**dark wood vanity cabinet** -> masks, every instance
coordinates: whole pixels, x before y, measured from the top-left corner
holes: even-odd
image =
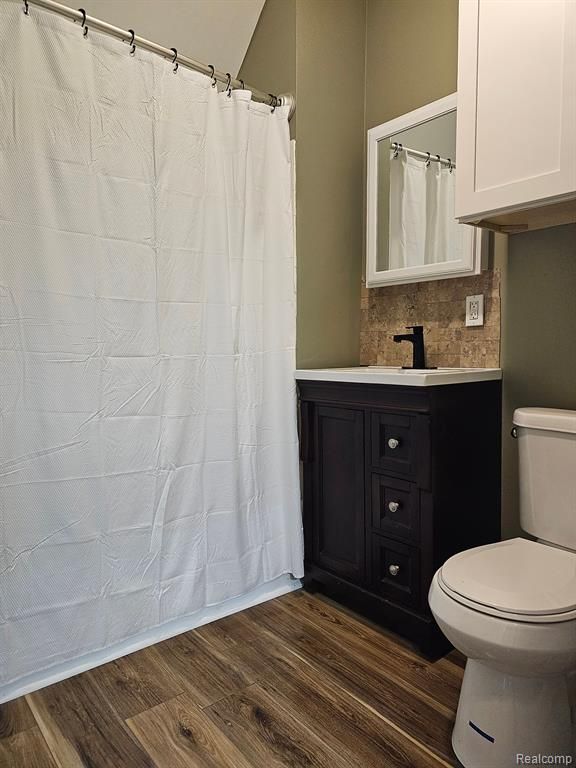
[[[429,656],[438,656],[448,647],[429,610],[427,596],[432,576],[447,558],[456,552],[500,539],[501,383],[497,381],[422,387],[331,382],[306,380],[298,382],[300,401],[300,434],[303,474],[306,588],[320,590],[416,643]]]

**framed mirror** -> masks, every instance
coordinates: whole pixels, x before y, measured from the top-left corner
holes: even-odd
[[[455,93],[368,131],[367,257],[366,285],[372,287],[478,274],[482,269],[483,232],[471,226],[457,223],[454,217],[454,190],[457,171],[455,163],[457,97]]]

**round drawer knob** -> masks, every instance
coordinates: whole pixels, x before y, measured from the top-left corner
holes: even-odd
[[[391,449],[395,449],[399,446],[399,442],[400,441],[395,438],[390,438],[388,441],[388,447]]]
[[[396,513],[400,507],[400,503],[395,501],[391,501],[388,505],[388,508],[391,513]]]
[[[400,570],[400,566],[395,564],[391,564],[388,569],[390,575],[394,577],[397,576]]]

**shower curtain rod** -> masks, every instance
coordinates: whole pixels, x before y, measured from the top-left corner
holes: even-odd
[[[246,88],[243,81],[229,76],[229,74],[216,70],[211,66],[201,63],[189,57],[177,53],[176,49],[167,48],[137,35],[131,30],[125,30],[86,14],[82,9],[78,10],[73,9],[52,0],[23,0],[24,12],[29,15],[29,6],[37,6],[57,14],[82,23],[86,35],[88,29],[92,28],[121,40],[132,46],[150,51],[159,55],[173,63],[202,73],[226,84],[227,88]],[[289,120],[295,111],[295,100],[292,94],[281,94],[277,96],[248,87],[251,92],[253,100],[262,103],[268,104],[272,107],[277,106],[289,106]]]
[[[396,142],[391,142],[391,148],[396,155],[403,150],[418,157],[423,158],[431,162],[437,162],[448,165],[450,169],[455,169],[456,167],[455,163],[449,158],[448,159],[440,157],[440,155],[432,155],[428,152],[424,152],[404,146],[403,144]]]

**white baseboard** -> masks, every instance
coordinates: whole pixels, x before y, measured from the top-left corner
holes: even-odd
[[[190,616],[163,624],[122,642],[33,674],[0,688],[0,704],[40,689],[172,637],[282,595],[301,588],[301,581],[285,574],[244,595],[236,597],[218,605],[210,606]]]

